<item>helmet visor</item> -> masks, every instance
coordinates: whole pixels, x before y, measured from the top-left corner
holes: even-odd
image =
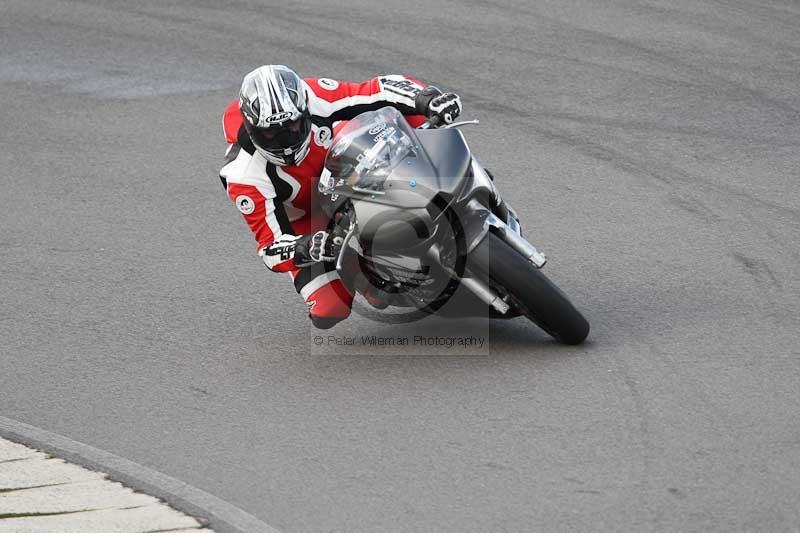
[[[251,126],[245,121],[246,128],[254,144],[258,147],[266,151],[275,152],[282,152],[284,149],[291,148],[303,143],[307,138],[310,132],[311,126],[311,122],[310,117],[304,113],[301,117],[294,121],[278,126],[274,126],[266,128],[259,128]]]

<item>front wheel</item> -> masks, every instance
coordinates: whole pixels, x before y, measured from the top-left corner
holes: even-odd
[[[582,343],[588,335],[590,327],[587,321],[568,299],[564,293],[537,268],[498,236],[490,231],[468,257],[470,267],[488,277],[490,285],[507,297],[511,304],[531,320],[551,335],[565,344],[574,345]]]

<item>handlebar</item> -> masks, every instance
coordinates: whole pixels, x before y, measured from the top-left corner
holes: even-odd
[[[468,120],[446,124],[437,117],[439,116],[434,116],[429,119],[422,124],[416,129],[435,129],[437,128],[448,129],[461,127],[467,125],[475,125],[479,124],[479,120]]]
[[[435,115],[427,119],[423,124],[418,127],[418,129],[436,129],[444,123],[438,115]]]

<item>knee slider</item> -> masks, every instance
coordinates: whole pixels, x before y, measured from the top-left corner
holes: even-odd
[[[346,318],[347,317],[326,317],[311,315],[309,315],[311,321],[314,326],[319,329],[329,329]]]

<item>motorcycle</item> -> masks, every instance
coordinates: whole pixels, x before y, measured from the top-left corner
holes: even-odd
[[[365,113],[348,122],[332,139],[319,185],[321,207],[331,221],[329,227],[343,242],[335,265],[340,275],[371,301],[424,313],[437,313],[462,287],[479,302],[478,308],[495,318],[526,317],[559,341],[572,345],[583,343],[589,332],[589,324],[559,288],[540,271],[547,261],[545,255],[523,237],[517,215],[498,193],[490,173],[477,161],[458,127],[478,121],[463,122],[441,126],[431,120],[413,129],[402,114],[390,106]]]

